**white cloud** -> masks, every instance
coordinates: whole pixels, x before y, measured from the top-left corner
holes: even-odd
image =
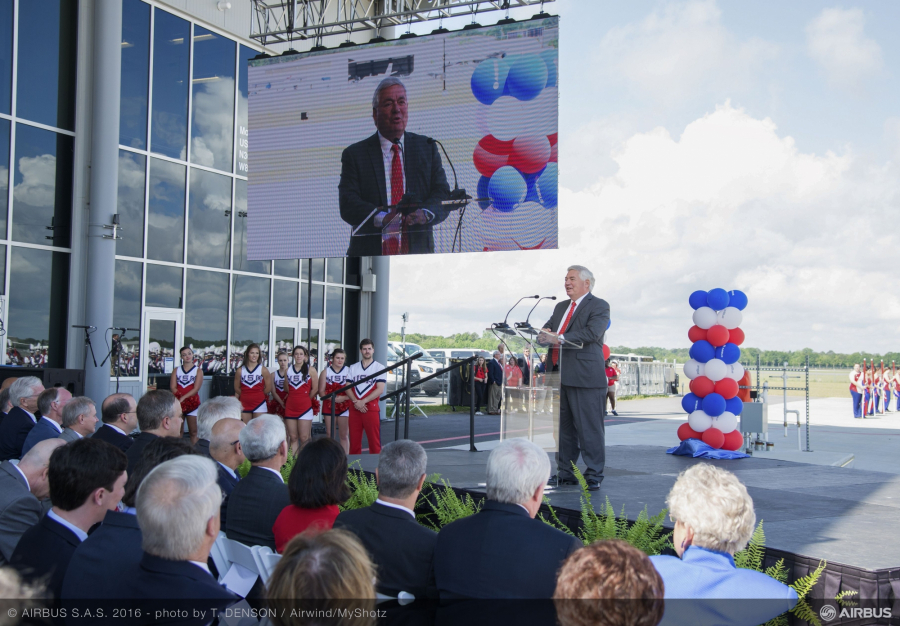
[[[391,328],[399,327],[399,312],[408,310],[414,315],[407,331],[445,334],[477,330],[502,319],[508,307],[525,292],[562,296],[562,277],[567,264],[580,263],[592,268],[599,281],[595,293],[611,302],[613,322],[608,341],[614,345],[686,346],[691,317],[687,298],[692,290],[717,287],[745,289],[751,302],[744,316],[747,345],[769,348],[860,349],[881,350],[899,339],[900,303],[896,278],[882,268],[881,254],[900,245],[900,237],[891,227],[900,186],[895,165],[872,165],[852,153],[816,155],[802,152],[790,136],[780,136],[772,120],[755,118],[728,103],[687,125],[679,138],[660,128],[631,136],[613,155],[618,170],[582,192],[560,188],[560,251],[458,255],[453,259],[419,256],[393,260]],[[534,317],[543,323],[551,309],[545,302]],[[867,310],[865,326],[860,327],[859,318]],[[511,318],[523,319],[526,309]]]
[[[13,194],[15,201],[38,207],[52,207],[54,203],[56,174],[56,159],[54,155],[45,154],[35,157],[23,157],[18,160],[18,167],[22,177],[22,181],[15,185]]]
[[[824,71],[830,84],[834,87],[852,90],[860,88],[866,80],[878,75],[882,71],[883,63],[881,48],[875,40],[865,36],[865,17],[862,10],[858,8],[850,9],[826,8],[806,27],[807,49],[808,53],[820,66]]]

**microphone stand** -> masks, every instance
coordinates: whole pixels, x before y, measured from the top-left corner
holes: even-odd
[[[527,299],[539,299],[540,297],[538,294],[533,296],[524,296],[518,300],[508,312],[505,317],[503,322],[498,324],[492,324],[492,329],[496,328],[497,329],[503,331],[507,331],[511,330],[507,322],[508,318],[511,313],[522,300]],[[515,334],[512,332],[504,332],[504,334],[510,335]]]

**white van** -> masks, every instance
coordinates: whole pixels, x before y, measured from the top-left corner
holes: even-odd
[[[475,348],[440,348],[436,349],[430,349],[426,352],[432,357],[438,361],[445,367],[449,364],[449,359],[464,359],[476,355],[485,357],[485,359],[491,359],[491,353],[486,350]]]

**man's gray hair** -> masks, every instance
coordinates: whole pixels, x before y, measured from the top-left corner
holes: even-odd
[[[277,454],[282,443],[286,441],[286,431],[283,421],[277,415],[265,414],[251,420],[241,432],[239,438],[245,457],[252,463],[263,461],[271,458]]]
[[[176,405],[180,402],[169,390],[153,390],[144,394],[138,403],[136,409],[139,427],[141,431],[149,431],[159,429],[166,417],[172,417],[176,411]]]
[[[146,553],[165,559],[180,561],[186,560],[200,548],[203,543],[209,519],[219,514],[222,498],[221,491],[217,483],[217,470],[214,461],[199,455],[185,455],[160,464],[145,477],[137,491],[136,500],[137,519],[142,532],[142,548]]]
[[[60,387],[53,387],[44,390],[38,397],[38,410],[42,416],[50,415],[49,414],[52,408],[52,403],[59,400],[59,393],[62,388]]]
[[[198,437],[202,439],[210,440],[212,429],[215,423],[222,419],[227,418],[241,419],[241,404],[239,400],[231,396],[219,396],[210,399],[202,403],[197,411]]]
[[[389,87],[397,85],[401,86],[406,93],[406,88],[403,82],[398,77],[387,77],[380,82],[376,88],[372,100],[372,108],[375,109],[379,106],[379,97],[381,92]]]
[[[411,440],[397,440],[384,446],[380,454],[378,464],[378,490],[381,495],[393,498],[405,498],[411,495],[415,490],[419,481],[426,472],[427,456],[423,446]]]
[[[41,379],[33,376],[27,376],[18,379],[9,386],[10,392],[9,396],[12,407],[19,407],[21,399],[30,397],[39,393],[36,389],[44,387]]]
[[[590,270],[583,266],[579,265],[572,265],[567,268],[567,272],[570,271],[578,271],[580,279],[583,280],[589,281],[589,290],[593,290],[595,283],[595,279],[593,274]]]
[[[63,428],[71,428],[77,421],[80,416],[89,413],[91,407],[95,407],[94,401],[88,397],[73,397],[64,407],[62,413],[62,424]]]
[[[531,499],[537,489],[549,480],[551,468],[549,457],[545,451],[536,444],[520,437],[503,441],[490,453],[487,464],[486,493],[488,499],[508,504],[521,504]]]
[[[492,355],[494,357],[496,357],[502,353],[499,350],[495,350]]]

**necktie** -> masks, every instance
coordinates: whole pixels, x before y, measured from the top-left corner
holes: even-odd
[[[404,195],[405,190],[404,185],[402,164],[399,144],[394,143],[391,147],[392,154],[391,179],[391,197],[390,201],[391,205],[396,205],[400,203]],[[406,254],[409,252],[408,245],[408,228],[405,222],[402,222],[400,230],[400,241],[399,254]]]
[[[576,303],[573,301],[569,309],[564,322],[558,334],[563,334],[567,329],[575,309]],[[558,365],[559,355],[559,346],[557,345],[552,347],[551,354],[551,361],[554,366]]]

